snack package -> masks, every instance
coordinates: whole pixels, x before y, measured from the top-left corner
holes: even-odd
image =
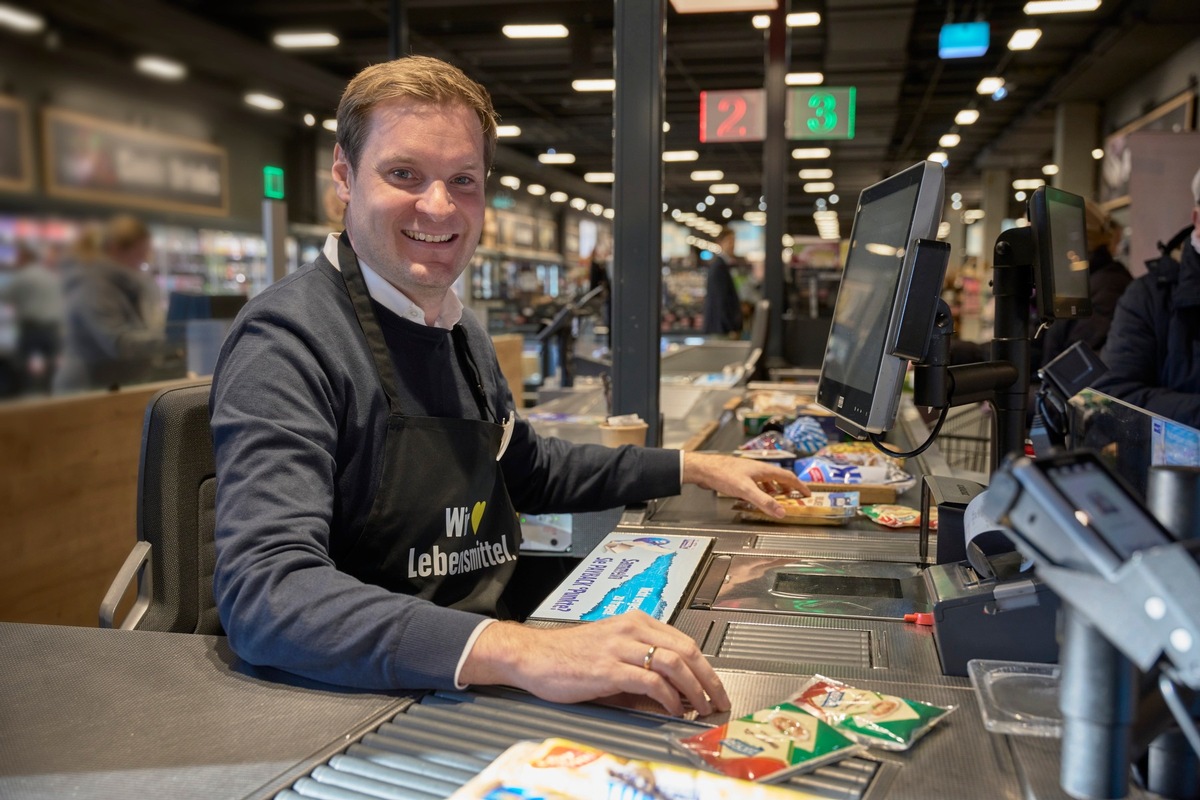
[[[793,452],[791,448],[790,443],[780,432],[772,431],[759,434],[738,447],[738,450],[746,451],[765,450],[775,450]]]
[[[821,675],[814,675],[791,701],[861,744],[891,750],[905,750],[956,707],[942,707],[908,699],[857,688]]]
[[[745,500],[736,500],[733,505],[740,521],[763,521],[788,524],[843,525],[855,516],[859,508],[859,493],[854,491],[815,492],[810,496],[805,496],[798,492],[793,491],[785,494],[774,494],[774,498],[785,508],[785,518],[779,519],[765,514]]]
[[[797,459],[793,469],[802,481],[814,483],[827,483],[889,485],[894,486],[897,492],[903,492],[915,485],[915,477],[893,465],[860,466],[828,458],[816,456],[808,458]]]
[[[681,766],[623,758],[592,747],[563,739],[552,738],[542,741],[522,741],[511,746],[488,766],[451,795],[449,800],[592,800],[596,798],[641,798],[665,800],[813,800],[818,796],[793,787],[779,787],[754,784],[706,771]]]
[[[783,703],[750,714],[698,734],[671,739],[671,744],[700,764],[728,776],[747,780],[775,782],[861,752],[863,747],[792,703]]]
[[[862,507],[861,513],[874,522],[892,528],[919,527],[921,523],[921,516],[919,511],[907,506],[891,504],[875,504]],[[936,521],[931,528],[936,530]],[[937,509],[933,509],[934,514]],[[935,516],[931,512],[931,517]]]
[[[830,444],[821,448],[815,455],[832,459],[836,461],[864,466],[879,466],[892,465],[898,467],[903,467],[903,460],[883,453],[870,442],[844,442]]]
[[[829,444],[828,436],[817,419],[810,416],[799,416],[784,428],[783,433],[795,452],[802,455],[810,455],[825,447]]]

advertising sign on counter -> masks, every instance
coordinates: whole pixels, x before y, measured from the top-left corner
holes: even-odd
[[[33,186],[27,106],[22,100],[14,97],[0,96],[0,190],[11,191],[30,191]]]
[[[670,621],[710,548],[714,539],[701,536],[668,536],[613,532],[608,535],[542,603],[530,616],[537,619],[567,621],[594,621],[639,609],[664,623]]]
[[[200,141],[148,131],[61,109],[47,108],[44,112],[44,153],[47,192],[52,195],[86,201],[214,215],[228,215],[228,171],[226,149]]]

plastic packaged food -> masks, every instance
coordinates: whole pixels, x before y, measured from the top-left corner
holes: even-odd
[[[837,492],[817,492],[808,497],[796,492],[774,495],[774,497],[785,509],[785,518],[779,519],[765,514],[746,501],[737,499],[732,506],[739,514],[739,521],[762,521],[789,524],[844,525],[858,513],[859,505],[859,493],[854,491],[839,491]]]
[[[783,703],[750,714],[698,734],[671,739],[671,744],[697,763],[728,776],[748,780],[774,782],[798,773],[811,770],[862,751],[862,746],[792,703]]]
[[[785,427],[783,433],[795,452],[802,455],[811,455],[829,444],[828,436],[817,419],[810,416],[799,416],[795,420]]]
[[[869,442],[844,442],[830,444],[821,448],[815,455],[832,459],[840,462],[866,466],[893,465],[899,467],[903,466],[904,460],[885,454]]]
[[[862,507],[861,513],[874,522],[891,528],[919,527],[921,523],[921,515],[919,511],[907,506],[891,504],[875,504]],[[936,508],[931,510],[931,517],[934,521],[932,529],[936,529]]]
[[[776,450],[793,452],[791,448],[790,443],[782,433],[774,431],[761,433],[739,446],[738,450],[742,451],[765,450]]]
[[[955,706],[942,707],[900,697],[857,688],[837,680],[815,674],[791,701],[861,744],[891,750],[906,750],[935,724],[954,710]]]

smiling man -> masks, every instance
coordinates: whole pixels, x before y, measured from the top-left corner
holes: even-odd
[[[679,492],[681,482],[692,482],[747,499],[779,517],[784,510],[755,483],[768,479],[799,488],[794,474],[747,460],[650,448],[578,445],[539,436],[516,412],[488,335],[450,289],[472,257],[482,229],[486,181],[495,152],[496,118],[486,91],[450,65],[432,58],[410,57],[370,67],[350,81],[339,106],[333,178],[339,198],[346,203],[345,232],[330,236],[320,257],[252,299],[234,323],[214,374],[211,408],[218,481],[214,594],[229,642],[242,659],[329,682],[372,689],[428,689],[505,683],[557,701],[579,701],[625,692],[648,695],[676,714],[689,702],[702,713],[729,708],[725,690],[691,638],[639,612],[570,628],[547,630],[518,625],[512,583],[521,538],[516,513],[600,510]]]

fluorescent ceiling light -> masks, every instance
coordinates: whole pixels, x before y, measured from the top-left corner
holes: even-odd
[[[1058,165],[1054,164],[1047,164],[1042,167],[1042,173],[1047,176],[1051,176],[1059,174],[1059,169]]]
[[[688,162],[698,160],[699,155],[697,151],[693,150],[682,150],[678,151],[664,151],[661,159],[665,162]]]
[[[575,91],[582,92],[611,92],[615,90],[615,79],[577,79],[572,81],[572,87]]]
[[[691,180],[699,182],[714,182],[723,180],[725,174],[720,170],[697,170],[690,173]]]
[[[981,209],[968,209],[963,212],[963,218],[964,222],[971,223],[979,220],[985,218],[985,212]]]
[[[280,99],[263,93],[255,92],[244,94],[244,100],[247,104],[264,110],[275,111],[282,109],[285,103]]]
[[[569,205],[574,209],[582,211],[586,209],[587,204],[586,200],[576,197],[570,200]]]
[[[563,24],[531,24],[525,25],[513,24],[502,26],[502,32],[506,37],[515,39],[538,38],[567,38],[568,30]]]
[[[1045,185],[1045,181],[1042,179],[1019,179],[1012,182],[1012,188],[1018,190],[1033,190]]]
[[[941,148],[952,148],[956,146],[960,143],[961,139],[960,135],[955,133],[948,133],[941,136],[938,143]]]
[[[43,17],[8,4],[0,4],[0,26],[22,33],[37,33],[44,29],[45,21]]]
[[[777,0],[671,0],[671,4],[678,13],[686,14],[691,13],[714,13],[748,11],[771,11],[777,7]]]
[[[1042,30],[1035,28],[1028,28],[1015,30],[1008,43],[1008,49],[1016,51],[1021,50],[1029,50],[1033,48],[1040,38],[1042,34]]]
[[[1000,77],[984,77],[978,84],[976,88],[977,93],[984,95],[991,95],[1006,85],[1004,79]]]
[[[743,214],[743,219],[754,224],[763,224],[766,220],[766,213],[762,211],[748,211]]]
[[[336,118],[328,118],[322,121],[322,127],[328,131],[336,133],[338,126]]]
[[[1094,148],[1091,152],[1093,159],[1098,160],[1102,159],[1104,156],[1104,150],[1101,148]]]
[[[613,183],[615,179],[614,173],[610,172],[589,172],[584,175],[584,181],[591,183]]]
[[[543,185],[537,184],[531,184],[527,186],[527,190],[531,195],[540,196],[545,195],[547,190]]]
[[[316,117],[311,113],[305,113],[303,116],[303,121],[307,127],[311,127],[315,126],[316,122]]]
[[[807,193],[823,193],[832,192],[835,188],[835,184],[831,182],[813,182],[803,184],[803,190]]]
[[[741,188],[735,183],[720,183],[710,185],[709,192],[714,195],[723,194],[737,194]]]
[[[664,121],[662,125],[662,129],[664,133],[669,132],[671,128],[670,123],[666,121]]]
[[[831,150],[826,147],[814,147],[810,148],[797,148],[792,151],[792,158],[799,160],[828,158],[831,154]]]
[[[277,47],[288,49],[335,47],[341,42],[336,35],[327,31],[312,31],[310,32],[280,32],[273,35],[272,40]]]
[[[547,152],[538,155],[539,162],[546,164],[571,164],[575,162],[575,155],[570,153]]]
[[[145,74],[165,80],[182,80],[186,75],[186,67],[182,63],[159,56],[153,55],[144,55],[137,58],[135,62],[136,69]]]
[[[590,212],[596,216],[601,216],[604,210],[604,206],[598,203],[589,203],[586,208]]]
[[[798,177],[803,180],[825,180],[833,177],[833,170],[828,168],[808,168],[799,170]]]
[[[499,178],[498,181],[501,185],[513,190],[519,189],[521,184],[519,177],[511,175],[504,175]]]
[[[516,137],[521,135],[521,130],[519,126],[515,125],[499,125],[497,128],[497,137]]]
[[[549,195],[550,202],[561,203],[568,201],[568,196],[566,193],[559,191],[555,191]]]
[[[611,208],[604,208],[602,216],[605,218],[611,220],[615,218],[615,210]]]
[[[821,15],[817,12],[801,12],[799,13],[789,13],[786,17],[786,26],[790,28],[799,27],[810,27],[819,25],[821,21]],[[757,29],[769,29],[771,16],[763,14],[753,16],[752,21],[753,26]]]
[[[819,72],[795,72],[795,73],[786,73],[785,80],[786,85],[793,86],[819,85],[823,83],[824,79],[823,73]]]
[[[926,160],[944,164],[948,163],[948,155],[944,152],[937,151],[930,153]]]
[[[1095,11],[1101,4],[1101,0],[1034,0],[1026,3],[1023,9],[1024,13],[1030,15]]]
[[[957,113],[954,119],[955,123],[959,125],[970,125],[975,123],[978,119],[980,115],[980,111],[973,109],[963,109]]]

